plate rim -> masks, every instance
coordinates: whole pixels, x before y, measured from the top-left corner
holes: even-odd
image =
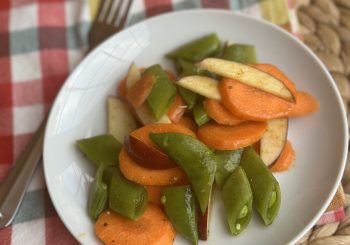
[[[57,107],[58,99],[63,92],[64,88],[70,79],[75,76],[86,63],[90,59],[99,52],[100,48],[104,46],[109,40],[139,25],[144,25],[166,17],[193,13],[210,14],[229,15],[251,20],[251,21],[264,24],[286,36],[294,42],[314,59],[319,67],[323,70],[335,94],[339,107],[340,105],[341,111],[342,123],[344,127],[343,134],[344,132],[342,155],[340,168],[336,179],[326,200],[313,218],[309,222],[288,244],[295,244],[311,227],[315,225],[326,209],[332,200],[338,188],[345,169],[349,137],[347,130],[348,128],[348,123],[345,108],[339,91],[336,86],[336,84],[326,67],[311,49],[309,48],[299,39],[286,30],[274,24],[263,19],[258,19],[239,12],[233,12],[232,10],[214,9],[209,8],[207,9],[199,8],[201,9],[189,9],[181,10],[165,13],[145,19],[130,26],[106,39],[83,58],[67,77],[59,90],[51,107],[47,122],[47,125],[45,130],[43,150],[43,165],[46,187],[53,205],[60,219],[73,237],[79,242],[83,242],[83,240],[72,232],[73,229],[65,219],[61,212],[61,208],[57,206],[56,198],[49,183],[50,183],[47,169],[49,168],[47,161],[46,152],[48,137],[48,125],[51,125],[54,117],[52,112],[55,107]]]

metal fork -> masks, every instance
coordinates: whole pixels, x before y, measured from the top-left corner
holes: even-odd
[[[89,36],[90,50],[96,46],[112,34],[117,32],[123,29],[125,24],[130,7],[132,3],[132,0],[104,0],[100,5],[97,17],[91,28]]]
[[[0,228],[10,225],[21,203],[34,171],[42,156],[43,150],[43,142],[47,118],[45,118],[24,151],[8,174],[5,180],[0,185]],[[133,0],[102,0],[98,11],[98,15],[91,27],[88,38],[89,40],[89,51],[90,51],[109,36],[123,29]]]

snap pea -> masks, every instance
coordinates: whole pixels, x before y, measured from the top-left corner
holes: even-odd
[[[192,186],[202,212],[204,213],[208,205],[214,179],[216,168],[216,159],[214,154],[205,144],[190,136],[178,133],[151,133],[150,138],[159,146],[166,151],[167,154],[184,170],[188,177]]]
[[[175,59],[182,58],[190,61],[195,62],[199,61],[207,57],[216,55],[220,52],[221,44],[220,40],[217,35],[218,34],[213,33],[202,37],[182,46],[166,55],[168,58]]]
[[[130,181],[125,178],[117,167],[116,170],[112,176],[110,183],[109,190],[109,207],[114,211],[123,216],[133,220],[136,220],[143,214],[147,204],[148,196],[146,189],[144,187]]]
[[[256,63],[256,51],[254,46],[245,44],[233,44],[225,47],[223,51],[223,57],[221,58],[225,59],[239,62],[244,63]]]
[[[253,199],[254,205],[266,225],[271,224],[277,215],[280,207],[281,199],[280,187],[279,184],[271,172],[266,166],[257,153],[253,149],[251,146],[244,149],[241,160],[240,165],[244,170],[248,178],[253,194]]]
[[[112,177],[112,176],[117,169],[120,168],[116,165],[112,165],[114,166],[109,166],[105,168],[103,172],[103,176],[102,178],[105,183],[109,184]]]
[[[196,104],[193,110],[193,116],[195,121],[198,126],[201,126],[210,121],[210,118],[206,111],[202,102],[200,102]]]
[[[196,103],[198,96],[197,94],[185,88],[179,86],[177,87],[180,95],[183,99],[187,105],[188,109],[193,109]]]
[[[106,207],[108,195],[108,193],[107,189],[108,189],[107,185],[102,179],[103,172],[105,168],[105,167],[104,163],[100,164],[97,171],[95,175],[95,178],[90,187],[88,203],[88,212],[91,218],[95,220],[97,219],[99,215]]]
[[[78,140],[77,143],[79,148],[86,157],[98,167],[101,163],[105,163],[107,165],[114,165],[118,163],[118,155],[123,145],[117,141],[112,135],[108,134],[103,134],[105,135],[100,135],[89,138]]]
[[[221,189],[227,180],[234,170],[239,164],[243,151],[243,149],[239,149],[237,150],[216,151],[215,152],[215,153],[217,161],[217,165],[215,177],[215,181],[216,183],[219,187]]]
[[[248,225],[250,221],[252,214],[252,209],[253,195],[246,175],[241,167],[237,166],[233,171],[223,186],[221,191],[223,202],[225,207],[226,215],[230,230],[233,235],[237,235],[244,231]]]
[[[178,186],[176,187],[168,187],[163,190],[163,194],[162,201],[164,205],[166,213],[177,232],[193,243],[191,244],[198,244],[198,236],[197,223],[196,210],[195,199],[191,190],[190,186]]]
[[[194,63],[184,59],[176,59],[175,61],[175,65],[180,76],[198,75],[199,75],[199,71],[197,67],[194,64]]]
[[[212,73],[207,70],[199,69],[194,63],[184,59],[176,59],[175,62],[175,66],[177,70],[181,77],[193,75],[198,75],[211,77],[215,79],[219,79],[219,77],[213,73]]]
[[[148,74],[154,76],[155,82],[148,97],[147,98],[147,102],[156,119],[159,120],[166,112],[174,98],[176,94],[176,89],[175,85],[171,82],[166,73],[159,64],[151,66],[144,71],[144,75]]]

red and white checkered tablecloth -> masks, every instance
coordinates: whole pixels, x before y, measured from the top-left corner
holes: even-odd
[[[59,89],[69,74],[84,56],[88,46],[87,35],[92,17],[95,13],[99,1],[95,0],[0,0],[0,180],[2,180],[21,153],[49,109]],[[66,229],[57,215],[50,201],[43,176],[42,165],[39,165],[12,226],[0,230],[0,244],[78,244]],[[293,14],[294,1],[277,0],[265,1],[264,6],[257,0],[134,0],[128,22],[129,25],[148,17],[166,12],[192,8],[220,8],[238,11],[260,18],[265,18],[290,30],[294,30]],[[331,212],[324,216],[327,222],[338,220],[345,215],[341,208],[335,212]]]

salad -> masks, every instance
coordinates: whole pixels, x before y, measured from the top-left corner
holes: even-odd
[[[127,76],[118,85],[118,97],[108,97],[108,133],[76,141],[79,149],[96,167],[95,178],[90,187],[88,213],[95,222],[95,232],[98,238],[106,244],[172,244],[177,233],[193,244],[198,244],[198,240],[207,240],[209,233],[210,210],[214,185],[218,186],[225,209],[228,233],[236,236],[247,230],[255,208],[264,225],[271,225],[278,214],[281,201],[281,189],[272,172],[288,171],[296,157],[292,144],[288,139],[288,118],[307,115],[318,110],[318,101],[309,93],[297,90],[295,84],[276,66],[257,62],[256,50],[252,45],[225,42],[224,46],[216,34],[212,33],[186,44],[165,55],[172,60],[176,68],[176,75],[157,64],[142,69],[131,63]]]

